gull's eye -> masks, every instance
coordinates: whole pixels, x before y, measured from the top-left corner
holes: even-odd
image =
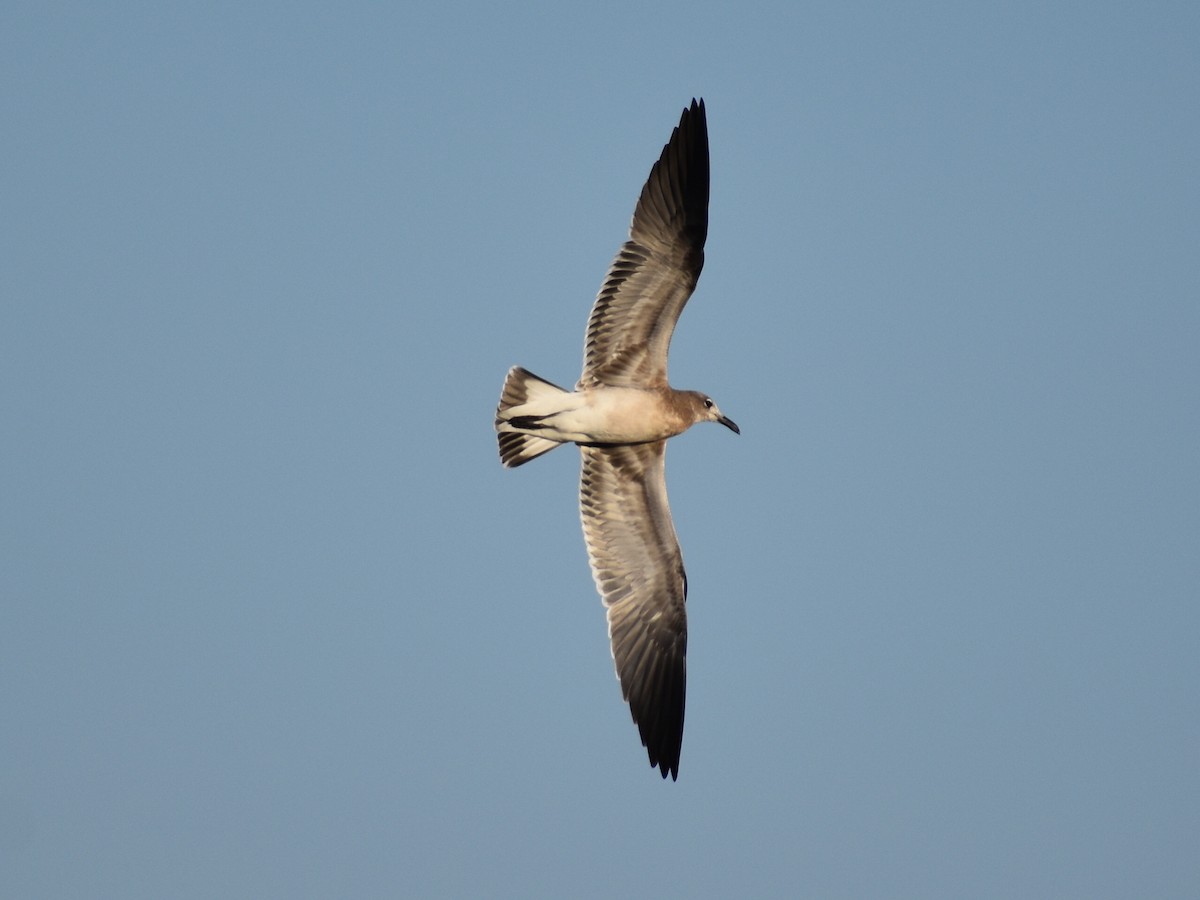
[[[706,409],[711,409],[714,405],[712,399],[706,397],[704,400],[704,404]]]

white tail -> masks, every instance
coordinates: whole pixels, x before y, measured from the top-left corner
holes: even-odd
[[[537,376],[520,366],[511,368],[505,380],[495,422],[502,464],[508,468],[519,466],[560,446],[560,442],[515,430],[520,425],[511,421],[510,410],[569,392]]]

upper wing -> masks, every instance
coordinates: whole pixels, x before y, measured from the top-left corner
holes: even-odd
[[[686,576],[667,501],[664,473],[665,440],[653,443],[634,445],[581,446],[583,460],[580,499],[583,528],[593,575],[607,611],[612,652],[619,680],[652,766],[658,766],[664,778],[677,776],[684,721],[686,674]]]
[[[610,268],[590,314],[585,341],[584,367],[580,387],[598,384],[650,386],[667,385],[667,351],[676,321],[695,287],[703,265],[703,250],[707,233],[710,176],[708,140],[704,102],[693,100],[651,171],[636,206],[628,240],[619,251]]]

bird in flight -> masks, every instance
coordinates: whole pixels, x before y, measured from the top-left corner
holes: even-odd
[[[580,508],[590,567],[606,610],[612,653],[619,682],[653,767],[677,779],[684,722],[687,630],[686,613],[687,578],[667,499],[664,468],[666,441],[700,422],[719,422],[738,434],[740,430],[705,393],[672,389],[667,378],[668,349],[674,327],[700,276],[707,232],[710,175],[705,103],[694,100],[684,112],[643,187],[634,212],[629,236],[610,266],[587,322],[583,372],[573,391],[565,390],[517,366],[508,371],[495,419],[501,461],[505,467],[517,467],[567,442],[579,445],[582,456]]]

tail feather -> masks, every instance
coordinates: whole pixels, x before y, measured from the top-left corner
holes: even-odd
[[[501,460],[503,465],[510,468],[519,466],[560,446],[560,442],[535,435],[509,430],[514,427],[521,427],[510,420],[520,417],[510,415],[509,410],[559,394],[566,393],[564,389],[542,379],[521,367],[517,366],[510,369],[504,384],[495,422]]]
[[[502,432],[497,435],[501,460],[504,467],[513,468],[519,466],[560,446],[560,442],[550,440],[527,434],[512,432]]]

